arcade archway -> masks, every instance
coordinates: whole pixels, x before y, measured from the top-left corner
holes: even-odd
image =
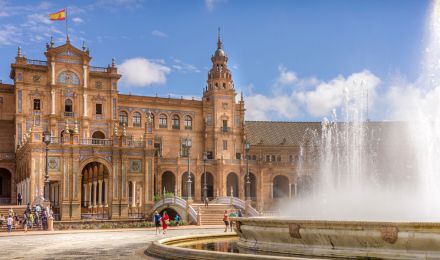
[[[238,184],[238,177],[236,173],[232,172],[227,175],[227,179],[226,184],[227,182],[226,191],[227,196],[231,196],[231,192],[233,197],[238,197],[239,194],[238,189],[239,185]]]
[[[109,172],[107,168],[104,164],[97,162],[90,162],[82,169],[81,190],[81,218],[101,218],[107,218],[108,200],[108,195],[109,191],[108,187],[109,183]]]
[[[11,202],[11,183],[12,181],[11,174],[8,170],[4,168],[0,168],[0,204],[4,204],[3,205],[12,203]]]
[[[278,175],[274,177],[273,182],[273,198],[277,199],[278,198],[284,198],[289,197],[289,180],[286,176],[282,175]]]

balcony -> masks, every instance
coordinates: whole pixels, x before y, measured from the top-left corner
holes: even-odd
[[[113,141],[110,139],[101,139],[91,138],[88,138],[84,139],[80,139],[80,144],[83,145],[88,145],[105,146],[111,146],[113,145]]]
[[[74,112],[64,112],[64,117],[74,117]]]
[[[104,67],[102,67],[90,66],[89,68],[91,72],[104,72],[104,73],[108,71],[108,68]]]
[[[26,63],[31,65],[42,66],[46,66],[48,65],[46,61],[38,60],[26,59]]]
[[[180,125],[172,125],[172,129],[179,130],[180,129]]]
[[[231,128],[230,127],[222,126],[221,128],[220,126],[220,131],[224,133],[230,133],[231,132]]]

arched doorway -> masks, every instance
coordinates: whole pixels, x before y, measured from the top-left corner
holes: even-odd
[[[239,188],[238,181],[238,177],[236,173],[232,172],[228,174],[227,178],[227,182],[226,190],[227,196],[231,196],[231,192],[233,197],[238,197],[239,192],[238,191],[238,186]]]
[[[282,175],[277,175],[273,180],[273,198],[276,198],[274,199],[289,197],[289,180],[286,176]]]
[[[81,184],[81,206],[82,210],[81,218],[108,218],[108,195],[109,173],[107,168],[104,164],[97,162],[90,162],[84,167],[82,171]]]
[[[0,168],[0,204],[4,204],[3,205],[12,203],[11,202],[11,174],[8,170],[4,168]]]
[[[105,139],[105,134],[103,132],[99,131],[95,131],[92,135],[92,138],[95,139]]]
[[[297,181],[297,195],[300,196],[304,196],[310,194],[311,194],[312,190],[313,184],[312,180],[310,176],[300,176]]]
[[[170,193],[175,193],[176,185],[175,186],[176,180],[175,182],[175,177],[174,173],[170,171],[167,171],[162,174],[162,183],[161,192],[162,194],[166,192],[167,193],[172,192]]]
[[[188,196],[188,183],[187,185],[188,179],[188,173],[186,172],[184,172],[181,179],[182,179],[181,185],[182,195],[183,198],[187,198]],[[194,200],[195,194],[195,178],[193,173],[191,173],[191,196]]]
[[[250,196],[251,200],[256,200],[256,178],[254,174],[250,172],[249,171],[250,189]],[[247,175],[245,175],[244,178],[244,184],[245,198],[247,194]]]
[[[209,200],[213,199],[214,195],[214,180],[213,176],[210,172],[206,172],[206,176],[207,192],[207,196]],[[200,180],[201,184],[200,186],[201,188],[201,197],[204,198],[204,189],[205,173],[203,173]]]

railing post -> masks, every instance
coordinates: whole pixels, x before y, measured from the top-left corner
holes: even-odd
[[[200,226],[201,224],[201,212],[200,207],[199,205],[197,212],[198,213],[197,216],[197,225]]]

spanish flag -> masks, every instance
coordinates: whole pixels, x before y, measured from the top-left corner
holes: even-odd
[[[50,20],[65,20],[66,14],[66,10],[64,9],[60,11],[55,13],[49,14]]]

